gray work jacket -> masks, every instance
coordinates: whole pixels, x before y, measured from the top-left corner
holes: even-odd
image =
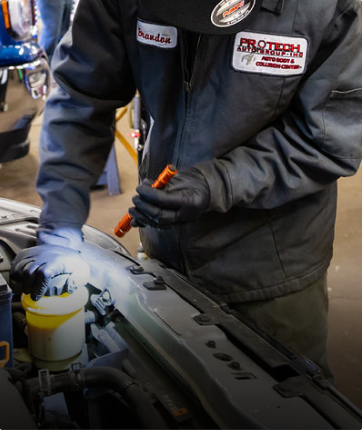
[[[188,49],[184,31],[160,21],[143,9],[137,0],[80,0],[72,29],[58,47],[53,62],[54,75],[60,86],[50,97],[45,110],[40,152],[42,161],[37,186],[44,201],[41,224],[82,226],[86,221],[89,209],[89,187],[101,172],[113,141],[114,110],[130,102],[137,87],[150,117],[150,130],[139,176],[154,179],[168,163],[175,163],[179,169],[195,165],[204,175],[211,190],[210,210],[195,222],[162,231],[149,228],[141,229],[142,242],[149,255],[180,271],[222,301],[239,302],[269,299],[303,289],[321,277],[330,263],[336,211],[336,182],[339,177],[355,174],[360,162],[362,143],[362,26],[361,0],[264,0],[259,15],[246,30],[231,36],[200,35],[192,70],[188,68]]]

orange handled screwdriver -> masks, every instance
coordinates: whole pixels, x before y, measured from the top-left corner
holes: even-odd
[[[152,188],[163,188],[171,179],[177,172],[176,167],[170,163],[161,173],[154,183],[152,184]],[[123,237],[131,228],[131,223],[132,217],[128,212],[120,221],[117,226],[114,230],[114,234],[118,237]]]

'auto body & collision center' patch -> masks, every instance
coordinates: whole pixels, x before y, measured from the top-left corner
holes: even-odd
[[[252,32],[240,32],[236,34],[233,51],[232,66],[235,70],[263,74],[288,76],[301,74],[305,71],[308,45],[307,39],[300,37],[295,37],[265,34]]]

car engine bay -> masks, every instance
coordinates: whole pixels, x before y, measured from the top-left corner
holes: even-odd
[[[103,283],[90,280],[86,287],[79,288],[79,305],[65,304],[65,311],[53,319],[54,311],[45,316],[28,305],[22,294],[22,287],[10,279],[11,262],[22,249],[35,245],[37,221],[41,210],[32,206],[0,198],[0,341],[0,428],[128,429],[139,428],[201,429],[222,428],[295,428],[362,428],[362,412],[331,384],[323,378],[319,369],[307,360],[285,348],[223,304],[215,301],[180,274],[151,259],[134,259],[118,241],[90,226],[85,226],[83,230],[86,242],[94,257],[92,264],[99,265],[105,274]],[[76,297],[69,296],[65,299],[75,304]],[[42,324],[50,315],[53,323]]]

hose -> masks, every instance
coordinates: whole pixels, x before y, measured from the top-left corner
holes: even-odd
[[[49,396],[60,392],[71,391],[78,391],[87,388],[106,388],[111,389],[119,393],[128,404],[130,408],[138,418],[143,428],[148,429],[162,429],[169,428],[161,416],[156,410],[144,392],[136,382],[129,378],[130,377],[119,369],[101,366],[76,370],[78,371],[70,371],[64,374],[50,375],[43,380],[41,388],[38,380],[33,379],[31,385],[34,391],[42,391],[45,396]],[[47,385],[45,388],[44,384],[44,380]]]

